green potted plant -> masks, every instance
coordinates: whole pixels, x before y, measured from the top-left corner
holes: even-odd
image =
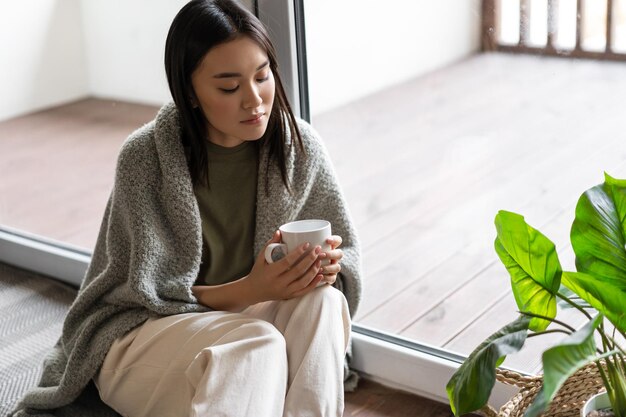
[[[576,271],[563,271],[553,243],[540,232],[527,224],[521,215],[501,210],[495,217],[496,232],[495,249],[511,278],[511,288],[520,313],[518,318],[489,337],[476,348],[451,378],[446,387],[452,410],[456,416],[481,409],[487,402],[496,378],[496,370],[508,355],[519,351],[527,339],[547,333],[561,332],[568,334],[561,342],[543,352],[543,387],[527,410],[525,416],[534,417],[546,410],[564,382],[578,370],[590,363],[596,363],[616,417],[626,417],[626,352],[616,339],[626,338],[626,181],[614,179],[605,173],[605,182],[586,191],[579,199],[570,236],[576,259]],[[578,330],[557,319],[557,304],[577,309],[588,321]],[[597,343],[594,334],[599,336]]]

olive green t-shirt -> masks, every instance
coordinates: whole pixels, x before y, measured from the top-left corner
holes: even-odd
[[[218,285],[233,281],[249,274],[254,262],[253,246],[254,242],[258,156],[255,144],[247,141],[235,147],[227,148],[206,141],[208,161],[209,184],[199,184],[194,187],[194,192],[198,202],[202,225],[203,242],[202,261],[196,285]]]

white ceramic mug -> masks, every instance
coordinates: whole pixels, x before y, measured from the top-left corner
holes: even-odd
[[[328,251],[332,248],[326,241],[331,235],[331,223],[325,220],[301,220],[284,224],[279,227],[282,243],[273,243],[268,245],[265,251],[265,258],[268,263],[272,263],[281,258],[274,254],[275,250],[279,249],[283,256],[294,250],[300,245],[309,242],[311,250],[316,246],[321,246],[323,253]],[[323,260],[321,265],[327,265],[330,260]]]

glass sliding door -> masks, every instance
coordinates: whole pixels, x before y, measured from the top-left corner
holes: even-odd
[[[522,10],[519,2],[494,1],[497,25],[483,30],[482,1],[402,2],[297,0],[289,3],[294,10],[302,10],[305,19],[293,21],[303,31],[304,47],[296,48],[296,38],[280,39],[305,57],[289,58],[299,66],[300,82],[307,82],[305,95],[301,90],[296,99],[308,101],[308,117],[325,142],[343,186],[362,241],[366,281],[363,300],[355,321],[355,344],[360,368],[378,379],[442,400],[446,381],[455,365],[487,336],[516,317],[517,308],[511,294],[508,274],[492,249],[495,236],[494,217],[500,209],[518,212],[555,242],[563,264],[574,263],[568,237],[576,201],[583,190],[603,181],[603,171],[626,176],[626,157],[613,151],[619,142],[619,104],[609,91],[626,89],[618,80],[624,64],[484,51],[482,40],[494,33],[502,37],[502,45],[528,41],[528,47],[546,47],[547,20],[561,12],[544,10],[552,2],[532,1]],[[505,366],[531,374],[540,371],[540,350],[556,339],[531,344],[525,354],[508,357]],[[573,23],[559,22],[564,37]]]

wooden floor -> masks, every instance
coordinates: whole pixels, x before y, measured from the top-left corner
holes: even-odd
[[[344,417],[452,417],[453,415],[448,405],[418,397],[401,391],[396,391],[367,380],[361,380],[359,387],[354,393],[346,393],[345,404]]]
[[[508,275],[495,256],[493,218],[499,209],[518,211],[556,243],[564,266],[573,268],[572,252],[567,243],[576,200],[584,189],[603,181],[603,172],[626,179],[626,158],[624,104],[626,85],[625,64],[500,54],[481,54],[314,118],[313,123],[324,138],[345,191],[363,244],[366,278],[364,299],[356,321],[363,325],[464,354],[492,332],[515,317],[515,304],[509,293]],[[156,108],[97,100],[88,100],[0,123],[0,223],[91,249],[111,184],[116,152],[128,133],[154,116]],[[537,371],[539,344],[525,355],[511,356],[504,365],[527,371]]]
[[[128,134],[153,118],[157,109],[149,106],[98,100],[84,100],[78,102],[6,121],[0,123],[0,225],[6,225],[89,249],[93,248],[113,179],[116,157],[119,149]]]

